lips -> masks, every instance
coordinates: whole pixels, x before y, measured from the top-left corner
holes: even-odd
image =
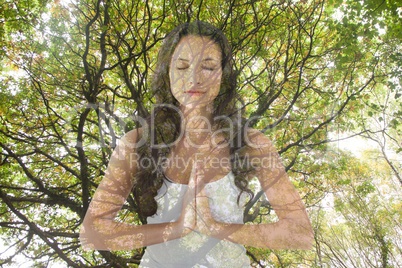
[[[205,94],[205,93],[204,91],[196,90],[188,90],[184,92],[184,93],[192,95],[198,95]]]

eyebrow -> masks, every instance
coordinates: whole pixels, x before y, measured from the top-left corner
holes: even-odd
[[[207,57],[209,58],[206,58],[202,60],[203,62],[214,61],[219,61],[213,58]],[[184,58],[179,57],[178,60],[182,61],[189,62],[189,60]]]
[[[208,57],[208,58],[203,59],[203,62],[212,61],[219,61],[213,58]]]
[[[178,60],[185,61],[186,62],[190,62],[188,61],[190,60],[179,57]]]

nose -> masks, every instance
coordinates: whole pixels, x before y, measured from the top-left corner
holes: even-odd
[[[190,74],[189,81],[191,85],[200,85],[202,81],[201,80],[200,70],[197,69],[199,68],[194,68]]]

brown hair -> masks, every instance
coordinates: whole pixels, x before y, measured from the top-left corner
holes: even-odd
[[[162,184],[165,177],[161,165],[161,160],[169,154],[169,148],[160,148],[155,144],[170,144],[176,140],[180,132],[180,118],[174,109],[168,107],[179,107],[179,104],[172,95],[170,87],[169,69],[172,56],[179,41],[185,36],[190,35],[203,36],[208,37],[220,46],[222,54],[222,75],[220,91],[214,102],[213,116],[216,118],[223,116],[231,118],[235,125],[235,135],[227,138],[232,140],[227,140],[231,146],[232,163],[235,159],[234,156],[237,150],[244,146],[243,127],[237,118],[239,109],[236,105],[238,98],[236,87],[236,80],[237,76],[233,67],[233,60],[229,43],[222,31],[208,23],[199,21],[182,24],[171,31],[166,37],[159,51],[157,63],[152,83],[152,90],[157,104],[170,104],[166,105],[156,106],[148,120],[148,133],[150,134],[146,144],[138,149],[140,156],[140,161],[144,158],[152,159],[152,163],[157,163],[156,166],[141,169],[136,176],[133,191],[135,201],[137,210],[142,221],[146,223],[146,217],[154,215],[157,209],[157,205],[155,197]],[[252,192],[247,188],[248,182],[245,177],[245,171],[241,171],[240,168],[234,168],[238,165],[232,165],[232,171],[235,176],[235,185],[243,192],[247,192],[252,196]],[[219,120],[215,122],[218,128],[222,128],[225,124],[226,120]]]

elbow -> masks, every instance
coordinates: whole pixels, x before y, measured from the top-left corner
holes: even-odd
[[[286,225],[287,248],[292,249],[310,250],[313,248],[314,242],[314,234],[313,230],[309,221],[308,220],[305,222],[301,222],[287,221],[286,223],[287,227]]]
[[[91,250],[95,249],[93,246],[93,245],[90,240],[92,239],[90,238],[92,237],[88,236],[89,230],[88,226],[84,224],[82,224],[80,228],[79,236],[79,240],[82,248],[85,250]]]
[[[314,242],[314,235],[312,230],[307,230],[309,231],[305,231],[302,233],[298,234],[299,238],[297,239],[299,240],[297,244],[298,245],[298,249],[306,250],[310,250],[313,248]]]
[[[252,246],[272,249],[273,250],[312,250],[314,243],[314,236],[313,231],[310,224],[301,223],[301,222],[288,219],[283,219],[275,223],[272,223],[272,227],[260,232],[255,232],[263,235],[259,235],[258,243],[250,244]],[[264,228],[264,225],[258,225],[260,228]]]
[[[93,228],[93,224],[89,224],[87,220],[86,222],[84,219],[84,221],[80,228],[79,239],[81,245],[84,250],[93,250],[98,249],[94,246],[97,244],[95,240],[95,238],[98,236],[94,235],[95,231]]]
[[[309,250],[313,249],[313,248],[315,241],[314,232],[311,226],[310,221],[309,223],[308,230],[306,236],[306,248],[304,249]]]

